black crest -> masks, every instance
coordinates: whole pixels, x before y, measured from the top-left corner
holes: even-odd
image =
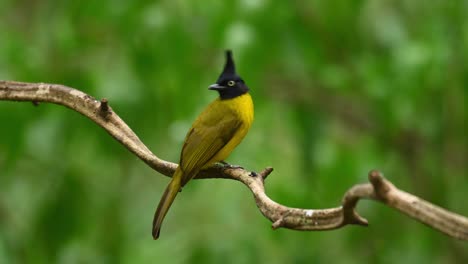
[[[209,89],[218,91],[220,95],[221,99],[229,99],[234,98],[248,92],[248,88],[241,77],[237,75],[235,65],[233,58],[232,51],[227,49],[225,53],[226,59],[225,66],[216,83],[210,86]]]

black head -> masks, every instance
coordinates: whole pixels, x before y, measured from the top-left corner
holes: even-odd
[[[235,65],[232,57],[232,53],[229,49],[226,52],[226,63],[223,71],[219,77],[216,83],[208,87],[211,90],[215,90],[219,92],[221,99],[229,99],[234,98],[246,93],[250,90],[248,88],[240,76],[238,76],[235,69]]]

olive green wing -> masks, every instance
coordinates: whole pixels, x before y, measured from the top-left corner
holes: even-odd
[[[187,135],[185,140],[180,159],[180,165],[184,175],[182,181],[182,185],[189,181],[204,166],[232,139],[241,126],[241,122],[232,116],[221,115],[221,113],[209,113],[208,116],[200,116],[203,118],[198,118]]]

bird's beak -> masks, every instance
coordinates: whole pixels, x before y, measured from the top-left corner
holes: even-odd
[[[221,90],[227,88],[224,86],[220,85],[216,83],[214,84],[213,84],[209,86],[209,90]]]

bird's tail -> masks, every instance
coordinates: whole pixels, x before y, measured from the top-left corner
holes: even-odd
[[[184,173],[178,168],[175,172],[173,176],[171,181],[167,187],[160,201],[154,216],[152,233],[154,240],[158,239],[160,233],[160,229],[163,221],[169,209],[173,202],[181,187],[181,180]]]

